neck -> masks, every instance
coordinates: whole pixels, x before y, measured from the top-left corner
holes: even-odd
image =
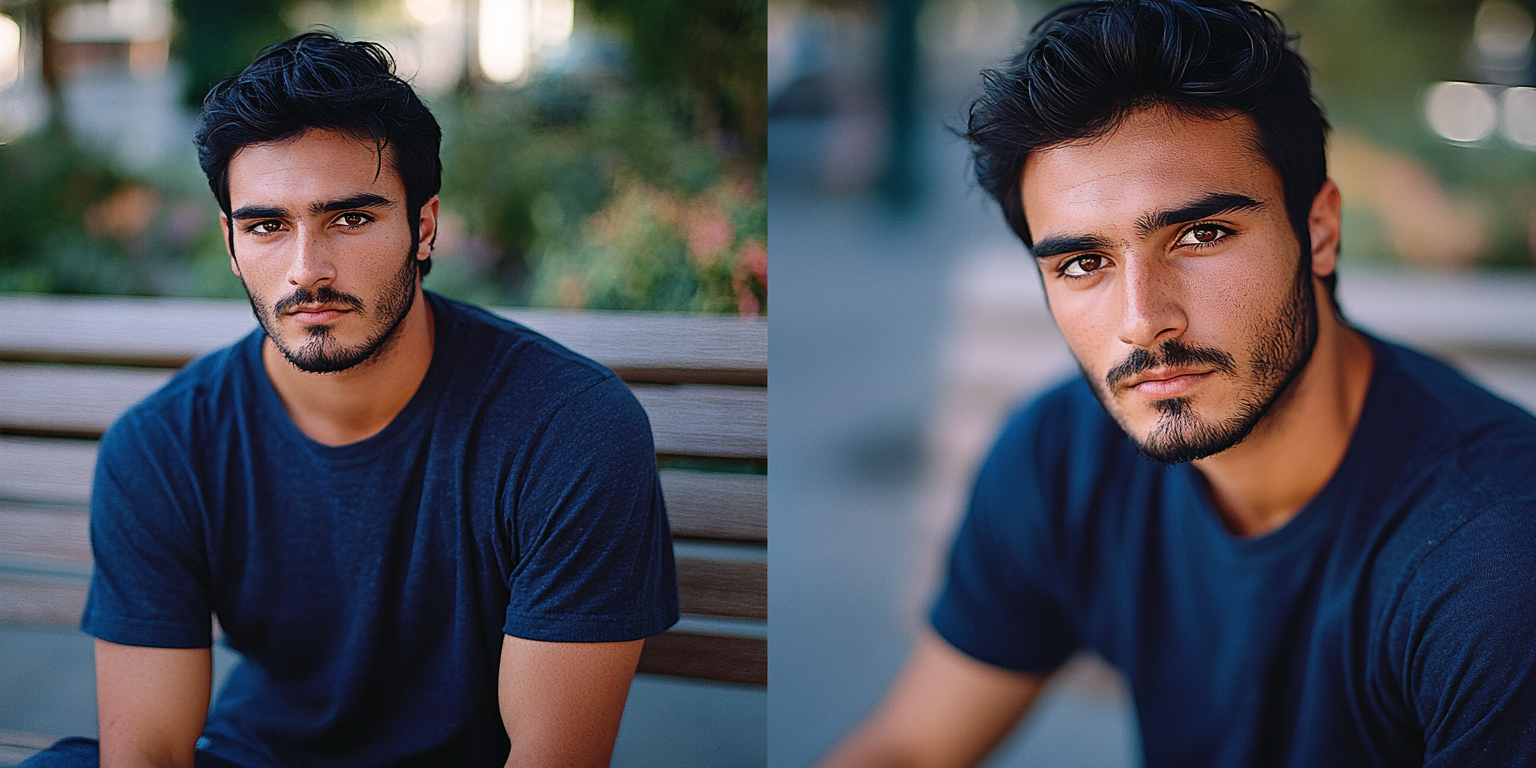
[[[287,360],[269,338],[263,341],[262,356],[263,366],[292,421],[306,436],[325,445],[338,446],[358,442],[382,431],[408,403],[425,378],[433,356],[435,323],[430,307],[418,284],[415,301],[390,340],[366,361],[344,371],[322,374],[303,372]]]
[[[1229,531],[1240,536],[1259,536],[1278,529],[1295,517],[1324,487],[1341,465],[1364,406],[1374,360],[1370,346],[1363,335],[1339,321],[1320,288],[1318,339],[1310,359],[1283,397],[1243,442],[1227,451],[1193,463],[1208,485],[1210,496]]]

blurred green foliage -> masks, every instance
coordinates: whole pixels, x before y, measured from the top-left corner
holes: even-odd
[[[262,47],[297,33],[286,23],[284,10],[296,4],[293,0],[241,0],[237,2],[198,0],[173,0],[173,8],[177,21],[172,39],[172,52],[185,68],[186,78],[183,94],[186,105],[194,109],[200,107],[203,97],[216,83],[243,70]]]
[[[217,208],[204,187],[175,182],[156,173],[128,174],[105,156],[52,132],[39,132],[0,147],[0,207],[9,223],[0,230],[0,292],[243,296],[231,275],[216,227]]]
[[[616,23],[630,39],[639,74],[646,80],[688,93],[703,128],[719,126],[759,160],[766,158],[767,122],[766,62],[767,52],[767,0],[718,0],[702,3],[685,0],[587,0],[598,17]]]
[[[445,127],[444,226],[431,279],[439,289],[487,303],[528,302],[547,306],[757,313],[766,309],[766,201],[763,167],[728,152],[712,136],[693,133],[675,117],[666,97],[608,82],[553,78],[519,89],[478,92],[458,99],[436,110]]]

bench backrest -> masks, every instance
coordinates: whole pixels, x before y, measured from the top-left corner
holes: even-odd
[[[653,313],[579,312],[509,309],[498,311],[615,370],[631,387],[651,418],[675,545],[684,619],[676,628],[646,642],[640,672],[744,683],[766,684],[766,573],[767,323],[762,319]],[[256,327],[248,305],[242,301],[0,296],[0,622],[75,627],[83,607],[91,565],[87,507],[98,438],[125,409],[165,383],[178,368],[197,356],[233,342]]]

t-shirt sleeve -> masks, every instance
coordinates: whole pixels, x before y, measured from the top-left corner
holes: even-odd
[[[565,402],[551,418],[526,460],[508,525],[519,557],[509,576],[510,599],[503,632],[526,639],[557,642],[627,641],[662,632],[678,620],[679,609],[673,552],[648,418],[628,387],[611,375]]]
[[[198,522],[194,475],[185,448],[172,439],[166,424],[136,408],[110,429],[101,442],[93,481],[90,514],[90,535],[95,565],[80,628],[99,639],[126,645],[174,648],[208,647],[211,643],[211,609],[206,551]]]
[[[1461,527],[1428,555],[1405,591],[1393,623],[1393,665],[1424,735],[1426,768],[1536,766],[1536,505],[1525,504],[1486,511]]]
[[[1049,546],[1047,510],[1033,448],[1039,427],[1037,407],[1015,419],[997,443],[979,473],[967,512],[954,541],[945,583],[929,617],[936,632],[955,648],[983,662],[1017,671],[1044,672],[1056,669],[1080,643],[1059,597],[1057,564]]]

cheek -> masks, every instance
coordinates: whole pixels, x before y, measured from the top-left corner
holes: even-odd
[[[1278,303],[1288,299],[1298,266],[1294,260],[1265,255],[1281,253],[1281,243],[1265,243],[1252,258],[1193,260],[1185,283],[1186,311],[1189,316],[1191,333],[1198,338],[1214,341],[1224,337],[1243,337],[1273,314]]]
[[[1115,325],[1118,319],[1111,306],[1096,291],[1048,290],[1051,312],[1065,341],[1073,354],[1084,368],[1094,372],[1106,369],[1111,365],[1112,348],[1117,340]]]

